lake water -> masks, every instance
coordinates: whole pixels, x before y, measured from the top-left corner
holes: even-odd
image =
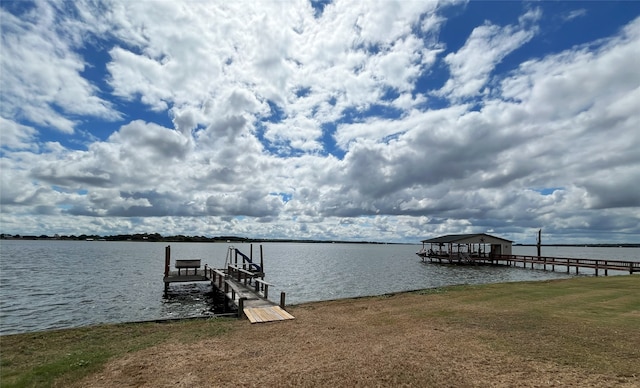
[[[223,268],[229,244],[213,243],[171,243],[84,241],[41,241],[1,240],[0,245],[0,335],[108,323],[212,315],[208,283],[172,284],[170,298],[163,298],[164,249],[171,244],[172,259],[199,258],[213,268]],[[518,268],[483,266],[454,266],[423,263],[415,254],[420,245],[281,243],[265,243],[263,247],[266,281],[275,284],[270,289],[270,298],[278,303],[281,290],[286,292],[287,304],[381,294],[459,284],[474,284],[553,279],[573,276],[560,271],[556,272]],[[542,254],[547,256],[629,260],[640,261],[640,248],[543,247]],[[514,254],[535,255],[535,247],[513,246]],[[250,244],[234,244],[244,253],[249,254]],[[259,258],[259,244],[253,244],[253,258]],[[593,272],[581,270],[583,276]]]

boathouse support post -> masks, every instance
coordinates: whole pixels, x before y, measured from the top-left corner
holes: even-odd
[[[285,300],[286,296],[285,292],[281,292],[280,297],[280,306],[283,310],[285,307]]]

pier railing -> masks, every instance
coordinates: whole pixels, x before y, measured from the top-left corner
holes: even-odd
[[[264,273],[258,272],[254,272],[246,270],[241,267],[233,265],[229,265],[226,272],[219,269],[215,269],[205,266],[205,274],[218,289],[225,289],[225,284],[228,280],[233,279],[238,283],[247,286],[253,283],[253,287],[256,294],[261,294],[263,298],[268,299],[269,291],[269,286],[274,285],[263,280]]]
[[[516,266],[520,262],[525,269],[529,264],[531,268],[540,268],[544,270],[550,269],[555,272],[557,266],[564,268],[568,274],[573,267],[577,275],[580,268],[586,268],[593,269],[597,277],[600,271],[604,271],[604,275],[607,276],[609,270],[626,272],[630,274],[636,273],[640,273],[640,261],[634,261],[599,259],[573,258],[542,256],[512,255],[499,255],[477,256],[471,255],[467,253],[459,254],[457,251],[452,254],[447,252],[441,253],[430,253],[426,256],[430,261],[437,260],[440,262],[444,261],[450,263],[465,263],[472,264],[477,263]]]
[[[524,267],[529,263],[533,269],[535,265],[541,266],[545,271],[549,265],[554,272],[556,266],[565,267],[568,274],[573,267],[575,270],[575,274],[579,274],[579,268],[589,268],[594,270],[597,277],[600,271],[604,271],[604,275],[607,276],[609,270],[622,271],[632,274],[636,272],[640,272],[640,262],[618,260],[600,259],[574,258],[541,256],[508,255],[500,255],[495,258],[501,261],[509,261],[515,263],[522,263]]]

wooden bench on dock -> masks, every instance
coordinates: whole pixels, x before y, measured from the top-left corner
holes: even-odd
[[[189,272],[189,269],[194,269],[194,275],[197,275],[197,271],[201,266],[201,260],[199,259],[189,259],[187,260],[176,260],[175,263],[175,268],[178,269],[178,273],[179,277],[181,274],[181,270],[185,268],[186,274],[187,276]]]

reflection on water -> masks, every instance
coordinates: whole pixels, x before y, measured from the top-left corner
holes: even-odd
[[[208,283],[175,283],[170,286],[169,298],[163,298],[164,243],[120,242],[30,241],[2,240],[0,254],[0,334],[14,333],[115,322],[136,321],[210,315],[219,311]],[[415,255],[419,245],[269,243],[263,245],[266,280],[275,285],[270,288],[270,298],[279,302],[280,292],[286,292],[287,304],[380,294],[457,284],[471,284],[551,279],[572,276],[567,273],[506,267],[441,265],[424,263]],[[212,268],[224,267],[228,245],[216,243],[172,243],[172,259],[200,258]],[[600,248],[544,247],[542,254],[552,256],[638,260],[640,248]],[[535,247],[514,246],[514,254],[535,254]],[[245,253],[250,253],[250,244],[238,244],[238,248]],[[253,258],[259,258],[259,248],[256,243],[253,247]]]
[[[206,283],[178,283],[171,286],[166,294],[163,294],[161,314],[162,318],[178,318],[202,316],[212,316],[217,313],[221,313],[221,307],[213,303],[216,299],[211,286]]]

